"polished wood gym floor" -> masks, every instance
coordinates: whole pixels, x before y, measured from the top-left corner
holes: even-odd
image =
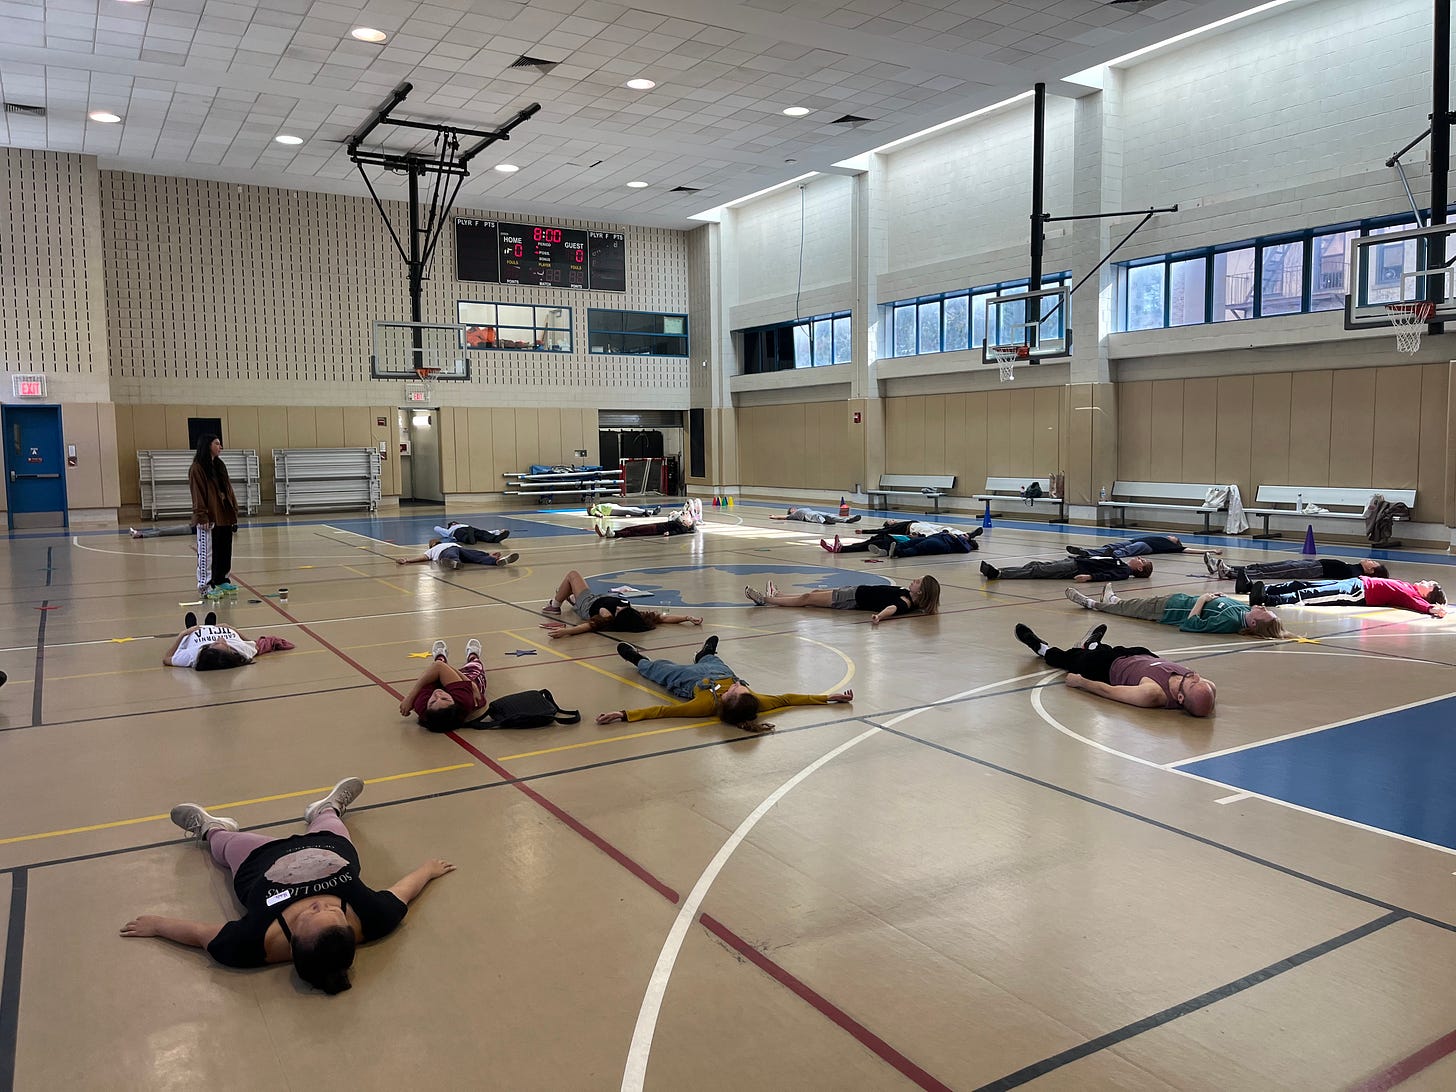
[[[1357,608],[1286,610],[1297,643],[1201,636],[1110,617],[1109,641],[1148,645],[1198,666],[1221,687],[1214,719],[1118,706],[1069,690],[1010,636],[1016,620],[1069,645],[1096,619],[1064,600],[1060,582],[982,582],[977,561],[1058,557],[1109,532],[998,522],[977,554],[906,561],[820,551],[820,528],[767,520],[777,507],[711,508],[700,536],[602,541],[578,511],[511,510],[470,520],[511,526],[517,567],[450,571],[391,563],[428,537],[428,518],[257,520],[238,537],[234,572],[242,590],[220,613],[243,632],[287,635],[298,647],[238,671],[201,674],[160,665],[195,586],[190,539],[20,532],[2,543],[7,682],[0,695],[0,1085],[22,1089],[977,1089],[1303,1089],[1456,1087],[1456,837],[1451,774],[1456,621]],[[263,832],[294,833],[303,806],[349,773],[369,782],[348,818],[370,885],[384,887],[431,855],[459,866],[424,892],[395,936],[359,950],[351,992],[327,999],[282,967],[238,973],[174,944],[117,936],[122,923],[144,911],[218,921],[237,914],[227,877],[166,820],[173,803],[194,799]],[[605,588],[627,582],[708,620],[640,636],[649,653],[688,660],[707,634],[720,634],[724,659],[763,692],[855,690],[854,704],[786,709],[762,738],[703,721],[595,725],[596,712],[665,700],[616,655],[612,636],[548,640],[538,608],[571,567]],[[584,717],[575,727],[437,736],[398,716],[396,704],[439,636],[460,660],[467,637],[482,639],[493,694],[543,687]],[[750,607],[742,585],[907,580],[928,571],[944,584],[942,614],[871,627],[860,613]],[[1124,594],[1213,589],[1197,557],[1172,557]],[[1454,576],[1448,556],[1400,553],[1393,576]],[[1228,540],[1229,560],[1285,556],[1296,544]]]

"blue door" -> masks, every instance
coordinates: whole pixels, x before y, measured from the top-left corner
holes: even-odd
[[[54,405],[4,405],[0,422],[3,432],[9,527],[15,529],[18,517],[21,526],[68,524],[64,453],[62,440],[61,407]],[[40,521],[24,518],[36,513],[59,513],[61,519]]]

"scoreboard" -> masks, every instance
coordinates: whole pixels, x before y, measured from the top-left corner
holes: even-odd
[[[560,288],[626,292],[624,234],[458,217],[455,221],[457,274],[459,280]]]

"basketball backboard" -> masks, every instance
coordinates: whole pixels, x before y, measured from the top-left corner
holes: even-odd
[[[986,302],[985,336],[982,341],[983,363],[999,363],[997,350],[1013,350],[1021,346],[1026,346],[1026,355],[1018,357],[1033,365],[1069,357],[1072,350],[1072,332],[1070,326],[1071,288],[1064,285],[1035,291],[1023,291],[990,297]]]
[[[430,371],[434,380],[468,380],[470,376],[469,358],[464,346],[465,327],[460,324],[432,324],[376,321],[373,326],[371,378],[419,379],[421,369]]]
[[[1429,286],[1437,290],[1431,321],[1456,321],[1456,239],[1452,238],[1456,225],[1443,224],[1353,238],[1346,273],[1345,329],[1388,328],[1393,322],[1387,305],[1404,304],[1427,299]]]

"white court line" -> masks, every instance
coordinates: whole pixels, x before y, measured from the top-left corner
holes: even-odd
[[[1270,796],[1211,778],[1147,760],[1118,750],[1081,735],[1066,727],[1048,713],[1041,701],[1041,692],[1048,684],[1043,681],[1032,693],[1032,704],[1039,716],[1051,727],[1072,739],[1120,758],[1219,788],[1230,790],[1292,810],[1319,817],[1344,825],[1437,851],[1448,856],[1456,856],[1456,850],[1426,841]]]
[[[1245,751],[1329,730],[1379,716],[1385,716],[1456,697],[1456,691],[1373,713],[1362,714],[1342,720],[1220,750],[1166,764],[1164,768],[1173,769],[1205,760]],[[1396,661],[1404,663],[1413,661]]]
[[[1216,804],[1224,805],[1246,799],[1250,798],[1252,794],[1245,792],[1241,792],[1215,800]]]
[[[119,556],[188,559],[196,563],[196,553],[178,554],[148,551],[143,555],[134,550],[114,550],[84,545],[77,536],[73,536],[72,543],[74,547],[85,551]],[[234,552],[235,560],[291,561],[298,559],[321,560],[341,560],[348,555],[330,554],[274,554],[260,555],[242,554]]]
[[[834,759],[883,730],[878,725],[837,746],[802,769],[767,797],[736,828],[703,871],[679,910],[665,940],[649,980],[635,1026],[621,1085],[623,1092],[639,1092],[643,1088],[653,1040],[663,998],[684,940],[698,916],[699,909],[720,872],[736,849],[769,810],[812,774]],[[1045,674],[1045,670],[981,686],[900,715],[885,723],[889,728],[943,703],[956,701],[983,691]]]

